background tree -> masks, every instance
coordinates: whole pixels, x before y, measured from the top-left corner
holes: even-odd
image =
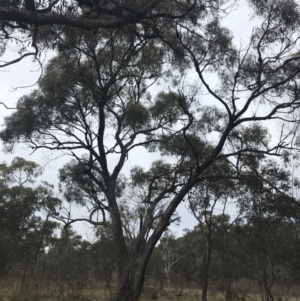
[[[202,258],[202,300],[207,301],[208,287],[212,254],[214,247],[215,240],[218,240],[218,237],[226,232],[230,226],[229,221],[229,216],[225,214],[226,205],[229,198],[234,196],[235,189],[234,186],[234,182],[230,179],[226,179],[226,174],[231,174],[230,165],[219,166],[223,171],[224,178],[219,180],[218,182],[211,180],[204,181],[195,186],[188,194],[189,208],[194,217],[197,219],[203,246],[204,246]],[[222,214],[216,214],[216,210],[220,210]]]
[[[0,263],[0,275],[3,276],[12,270],[23,270],[24,282],[26,273],[30,271],[33,275],[40,258],[45,252],[46,242],[58,226],[56,222],[50,220],[49,215],[55,213],[62,201],[52,196],[52,187],[45,182],[38,185],[34,185],[36,178],[41,175],[41,169],[39,165],[31,161],[27,161],[16,156],[10,165],[3,163],[0,166],[0,180],[1,184],[0,205],[1,224],[0,235],[1,240],[0,249],[1,256]]]
[[[247,223],[243,228],[244,234],[247,237],[243,244],[247,245],[245,257],[249,260],[250,270],[254,273],[252,277],[261,285],[263,297],[266,301],[274,300],[271,289],[275,282],[283,275],[282,272],[290,265],[289,262],[294,257],[297,235],[295,236],[294,227],[299,218],[299,207],[298,203],[282,193],[291,191],[293,185],[291,175],[274,161],[268,160],[258,160],[256,157],[256,161],[252,159],[244,181],[243,192],[238,203]]]
[[[179,254],[182,256],[180,260],[174,268],[175,272],[184,275],[184,281],[188,286],[190,288],[196,287],[200,287],[201,283],[201,277],[202,273],[201,268],[203,258],[204,250],[205,246],[202,240],[202,236],[201,235],[199,226],[195,226],[193,230],[188,230],[186,229],[184,234],[181,238],[177,238],[180,244]]]
[[[117,263],[116,253],[114,249],[114,242],[112,232],[103,228],[98,228],[96,234],[97,240],[92,244],[91,249],[91,261],[93,265],[92,271],[95,278],[104,281],[107,287],[113,287],[113,274],[115,274],[117,270],[116,261]]]
[[[89,280],[89,273],[91,269],[92,265],[91,261],[89,258],[90,253],[86,249],[90,249],[90,244],[82,240],[82,237],[70,228],[66,232],[63,228],[61,231],[61,235],[57,237],[51,242],[47,255],[48,260],[47,267],[51,272],[51,278],[56,280],[60,287],[62,287],[64,282],[75,281],[81,281],[81,282]]]
[[[170,275],[172,267],[179,262],[179,261],[182,257],[178,251],[179,247],[178,243],[175,239],[174,235],[168,231],[166,231],[162,237],[161,237],[159,246],[158,246],[161,256],[164,269],[167,281],[168,290],[170,287]]]

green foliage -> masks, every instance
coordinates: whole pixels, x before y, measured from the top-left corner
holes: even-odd
[[[150,128],[150,123],[149,125],[150,118],[148,110],[146,107],[139,103],[129,103],[125,110],[123,114],[124,118],[123,127],[129,126],[134,131],[138,131],[144,129]]]
[[[152,165],[149,170],[150,171],[145,171],[140,167],[135,167],[131,169],[131,174],[132,184],[135,186],[140,186],[144,184],[149,184],[152,182],[154,186],[155,184],[156,190],[157,190],[161,189],[158,187],[165,185],[172,177],[173,170],[171,165],[162,160],[160,160],[152,163]]]
[[[99,199],[103,199],[105,197],[104,193],[105,187],[101,173],[100,174],[101,168],[96,164],[90,165],[90,163],[84,156],[79,164],[77,160],[72,160],[68,163],[63,166],[59,171],[59,188],[65,199],[69,202],[74,202],[83,205],[90,200],[95,202]],[[116,193],[118,197],[121,197],[123,193],[125,188],[126,178],[120,176],[116,184]],[[91,174],[100,185],[98,187],[94,184],[91,178]]]
[[[167,93],[163,92],[159,92],[161,93],[158,93],[155,99],[154,103],[150,108],[151,116],[154,120],[155,121],[164,124],[164,123],[169,124],[171,125],[176,123],[180,114],[181,109],[180,108],[180,102],[179,95],[175,93],[171,92]]]
[[[0,213],[1,217],[0,222],[0,275],[4,275],[17,265],[21,265],[38,259],[40,253],[44,252],[46,240],[49,240],[55,229],[57,228],[58,224],[49,220],[49,214],[55,214],[57,208],[61,203],[61,201],[51,196],[52,189],[45,183],[36,187],[32,186],[34,179],[41,174],[41,170],[40,166],[33,162],[16,157],[12,162],[10,166],[3,162],[0,167],[0,188],[1,192],[0,199]],[[42,212],[46,209],[45,218]]]
[[[256,13],[263,16],[267,16],[267,14],[271,12],[273,18],[278,20],[278,22],[282,27],[287,28],[295,28],[299,21],[299,4],[292,0],[286,0],[276,1],[272,0],[264,1],[255,0],[251,0],[250,3],[252,3]],[[279,31],[279,27],[277,30]]]

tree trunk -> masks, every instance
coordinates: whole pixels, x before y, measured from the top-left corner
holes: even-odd
[[[170,280],[169,273],[167,270],[166,273],[167,283],[168,291],[170,288]]]
[[[212,249],[211,242],[209,242],[208,245],[207,252],[204,253],[203,264],[204,275],[203,276],[203,282],[202,297],[202,301],[207,301],[208,286],[209,278],[209,271],[211,259],[211,255]]]
[[[143,288],[145,272],[145,268],[142,263],[135,259],[135,260],[131,262],[131,265],[127,265],[127,268],[124,269],[119,276],[118,285],[115,290],[115,294],[112,299],[114,301],[138,301],[140,297]]]
[[[202,301],[207,301],[208,284],[208,275],[205,274],[203,278],[203,282],[202,297]]]
[[[261,300],[264,301],[265,301],[264,294],[264,290],[263,283],[261,282],[259,282],[259,286],[261,293]]]
[[[140,297],[143,287],[146,269],[151,253],[143,252],[139,246],[136,246],[134,242],[133,245],[129,248],[124,244],[125,248],[118,246],[118,263],[117,261],[118,269],[118,277],[117,286],[115,290],[115,293],[112,299],[114,301],[138,301]],[[131,251],[128,250],[131,249]]]
[[[112,226],[114,241],[116,245],[116,249],[118,273],[118,279],[116,288],[114,294],[111,299],[114,301],[138,301],[140,297],[144,283],[146,268],[153,250],[159,239],[169,224],[169,220],[177,206],[174,206],[174,210],[170,210],[169,215],[165,214],[162,219],[161,225],[157,227],[151,237],[146,242],[145,237],[148,228],[146,227],[131,244],[129,248],[123,233],[122,222],[113,187],[113,188],[105,194],[110,205],[110,210],[112,222]],[[152,224],[152,221],[149,217],[149,223]]]
[[[117,301],[135,301],[139,299],[134,298],[133,288],[134,289],[135,276],[133,271],[134,267],[130,261],[130,255],[128,251],[126,243],[123,235],[123,231],[121,218],[115,194],[115,186],[111,182],[111,186],[106,195],[109,205],[110,203],[111,210],[112,226],[114,241],[116,246],[117,266],[118,270],[117,271],[118,278],[117,283],[114,294],[110,300]]]
[[[264,293],[265,301],[270,301],[269,294],[269,289],[267,275],[266,268],[263,268],[263,285]]]

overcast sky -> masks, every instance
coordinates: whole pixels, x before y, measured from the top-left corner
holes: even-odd
[[[31,61],[33,60],[29,58],[16,64],[0,70],[0,101],[4,103],[9,107],[14,107],[19,97],[31,91],[38,86],[24,88],[20,88],[35,84],[40,75],[39,66]],[[15,156],[25,157],[25,159],[34,161],[40,164],[44,169],[44,173],[41,179],[47,181],[51,184],[55,184],[57,189],[57,170],[71,158],[63,157],[55,159],[56,153],[51,156],[48,152],[40,151],[33,154],[25,145],[18,145],[12,154],[9,154],[1,152],[1,157],[0,161],[5,161],[9,164]],[[224,19],[223,24],[230,27],[234,35],[236,44],[245,46],[248,42],[248,38],[252,31],[252,27],[249,20],[250,15],[246,5],[239,5],[238,9],[234,11]],[[157,154],[147,153],[143,148],[131,153],[126,164],[124,172],[126,175],[132,166],[139,165],[146,168],[153,160],[158,158]],[[171,229],[178,235],[182,234],[182,229],[187,228],[191,229],[197,223],[194,218],[186,209],[183,203],[177,210],[182,218],[180,226]],[[6,110],[4,106],[0,104],[0,124],[3,125],[3,118],[8,115],[14,110]],[[84,235],[88,232],[86,227],[81,225],[73,226],[80,234]],[[1,59],[8,59],[18,55],[11,50]],[[234,215],[235,209],[231,206],[230,213]],[[54,55],[49,53],[48,58]]]

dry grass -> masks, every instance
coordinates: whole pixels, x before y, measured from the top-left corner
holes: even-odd
[[[25,288],[21,286],[13,285],[5,287],[2,283],[0,290],[0,301],[108,301],[112,295],[112,291],[110,288],[100,285],[83,284],[78,282],[66,283],[60,286],[56,285],[52,285],[45,287],[40,287],[37,285],[32,285]],[[194,289],[184,289],[180,295],[175,289],[165,290],[160,290],[148,287],[144,289],[140,301],[156,300],[161,301],[197,301],[201,300],[201,291]],[[261,301],[261,296],[252,294],[253,295],[240,295],[232,301]],[[220,293],[211,293],[208,297],[208,301],[225,301],[224,295]],[[300,298],[293,296],[288,297],[281,297],[275,298],[275,301],[300,301]]]

